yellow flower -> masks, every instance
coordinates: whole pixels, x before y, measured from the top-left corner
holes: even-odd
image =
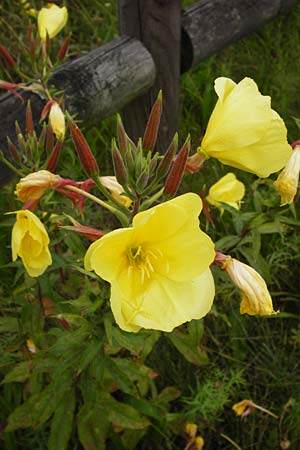
[[[265,282],[261,275],[251,267],[235,259],[228,256],[223,264],[222,268],[226,271],[233,282],[241,291],[242,295],[242,301],[240,307],[240,313],[242,314],[246,313],[250,315],[270,315],[275,313],[273,307],[272,300]]]
[[[287,132],[284,122],[276,112],[271,109],[271,97],[261,95],[254,81],[249,78],[245,78],[237,84],[230,79],[222,77],[215,80],[215,89],[219,99],[210,118],[204,138],[198,151],[203,153],[208,157],[214,157],[224,164],[253,173],[260,177],[268,177],[271,173],[279,171],[286,163],[291,154],[291,149],[287,141]]]
[[[198,426],[194,423],[186,423],[185,426],[184,430],[188,437],[193,441],[196,436]]]
[[[209,191],[209,195],[205,199],[211,204],[218,207],[221,206],[220,202],[226,203],[234,208],[239,209],[241,201],[245,193],[245,187],[243,183],[236,179],[236,176],[232,173],[228,173],[219,180],[219,181],[212,185]]]
[[[38,20],[38,29],[39,35],[42,41],[46,41],[47,32],[50,39],[55,37],[62,29],[66,24],[68,19],[68,12],[66,7],[61,8],[55,4],[50,3],[46,5],[48,6],[42,8],[38,13],[37,22]]]
[[[40,170],[32,173],[23,178],[21,178],[19,182],[16,186],[16,190],[15,192],[18,198],[22,201],[39,199],[44,193],[48,188],[54,187],[56,183],[60,180],[60,176],[52,173],[46,170]]]
[[[48,248],[49,242],[49,238],[46,229],[39,219],[30,210],[21,210],[16,212],[16,219],[12,232],[12,258],[14,262],[18,256],[20,256],[27,271],[31,277],[37,277],[43,273],[52,262],[51,255]]]
[[[246,412],[250,411],[250,413],[253,412],[255,404],[250,400],[243,400],[237,403],[232,406],[233,411],[239,416],[243,416]]]
[[[205,316],[210,310],[214,296],[214,282],[209,267],[215,256],[214,246],[210,238],[200,230],[198,216],[203,206],[199,195],[188,193],[138,214],[134,217],[132,227],[114,230],[93,243],[89,248],[85,257],[85,270],[93,270],[102,278],[111,283],[111,308],[117,323],[125,331],[137,332],[142,328],[169,331],[187,321]]]
[[[197,436],[195,439],[194,444],[195,444],[194,447],[195,450],[202,450],[204,446],[204,440],[201,436]]]
[[[277,191],[281,197],[281,206],[292,203],[297,192],[299,179],[300,165],[300,146],[296,146],[293,150],[291,155],[285,167],[278,177],[274,184]]]
[[[120,194],[124,193],[123,187],[118,183],[115,176],[101,176],[100,179],[101,184],[108,189],[111,193],[114,199],[125,206],[128,207],[131,205],[132,201],[129,197]]]
[[[56,136],[58,140],[63,140],[65,135],[65,117],[63,112],[57,102],[54,102],[51,107],[49,115],[49,121],[51,125],[53,131]]]

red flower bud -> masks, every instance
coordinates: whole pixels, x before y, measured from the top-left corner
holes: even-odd
[[[69,125],[70,123],[70,129],[71,133],[75,146],[78,155],[82,166],[88,176],[93,176],[99,174],[99,169],[98,165],[86,140],[84,136],[76,124],[70,119]]]
[[[170,194],[175,195],[179,186],[184,172],[187,159],[189,154],[190,148],[190,136],[188,136],[184,144],[173,162],[172,166],[165,183],[164,192],[166,194]]]
[[[14,60],[6,48],[0,44],[0,52],[3,56],[10,67],[14,67],[15,66],[15,62]]]
[[[146,127],[143,139],[143,149],[152,151],[156,143],[158,131],[159,126],[162,112],[162,91],[160,91],[150,113]]]

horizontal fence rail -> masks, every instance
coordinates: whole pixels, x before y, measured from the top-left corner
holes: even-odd
[[[137,133],[143,128],[154,97],[157,93],[159,84],[167,89],[169,83],[173,88],[175,100],[174,106],[165,108],[170,117],[174,116],[174,107],[177,112],[178,90],[173,79],[163,78],[164,63],[160,64],[156,54],[152,54],[151,39],[146,42],[141,42],[139,34],[134,29],[132,34],[129,27],[129,36],[122,36],[74,60],[65,63],[56,70],[50,83],[60,90],[64,91],[66,109],[86,126],[97,124],[100,120],[125,108],[126,115],[130,114],[130,104],[135,109],[133,118],[139,116],[138,106],[142,95],[149,100],[147,107],[142,106]],[[181,23],[181,41],[178,62],[181,66],[181,73],[185,72],[211,55],[216,53],[233,42],[256,30],[279,14],[289,11],[299,0],[204,0],[182,12],[180,19]],[[8,93],[0,96],[0,148],[6,157],[10,159],[6,138],[8,134],[16,145],[15,121],[17,120],[23,132],[25,127],[25,110],[27,102],[30,98],[35,123],[38,127],[40,114],[45,103],[45,99],[29,90],[20,93],[24,99],[23,103],[16,97]],[[153,15],[154,20],[145,23],[146,30],[150,29],[149,36],[157,31],[155,11],[166,15],[164,8],[171,8],[177,0],[121,0],[119,5],[132,8],[132,4],[136,2],[140,10],[146,11],[145,5],[152,2],[152,11],[146,12]],[[166,124],[162,148],[169,142],[177,128],[177,121],[165,117],[162,122]],[[0,187],[12,179],[13,173],[4,164],[0,162]],[[134,133],[135,120],[131,120],[132,133]],[[155,85],[155,89],[149,97],[148,92],[152,90]],[[166,55],[165,68],[168,63],[168,55]],[[173,58],[172,66],[177,67]],[[161,51],[162,59],[165,52]],[[123,24],[123,31],[127,31]],[[156,45],[160,45],[158,39]]]

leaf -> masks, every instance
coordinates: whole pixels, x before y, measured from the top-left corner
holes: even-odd
[[[48,443],[48,450],[66,450],[72,431],[74,413],[76,402],[74,389],[70,388],[64,395],[57,409],[56,410],[51,423],[51,428],[50,435]]]
[[[98,352],[100,356],[102,346],[102,342],[98,340],[93,339],[85,348],[81,358],[78,365],[77,371],[77,375],[79,375],[86,367],[90,365],[92,361],[96,358]]]
[[[77,424],[78,434],[80,442],[85,450],[105,450],[106,448],[105,442],[108,431],[110,425],[108,420],[106,411],[102,409],[101,405],[93,405],[89,403],[85,403],[81,408],[77,416]]]
[[[0,332],[2,333],[7,332],[11,332],[11,333],[20,331],[19,330],[19,324],[17,319],[12,317],[0,317]]]
[[[162,403],[168,403],[176,399],[181,396],[181,391],[176,388],[172,386],[171,386],[163,389],[160,393],[157,398],[158,401]]]
[[[110,420],[114,425],[119,426],[123,428],[136,429],[142,429],[150,425],[150,422],[145,418],[140,415],[132,406],[119,402],[112,397],[108,396],[101,401],[102,405],[107,411],[108,416]]]
[[[113,380],[117,383],[118,387],[119,388],[124,392],[129,394],[132,393],[136,392],[136,386],[132,383],[130,379],[125,372],[118,367],[118,366],[111,358],[107,357],[105,360],[105,367],[109,372]]]
[[[31,368],[32,368],[32,362],[30,361],[25,361],[18,364],[9,372],[6,375],[1,383],[2,384],[13,382],[24,382],[29,377]]]
[[[207,355],[200,349],[199,345],[194,345],[193,340],[193,336],[177,331],[178,332],[167,333],[166,335],[176,348],[184,357],[188,361],[193,364],[198,365],[202,365],[207,364],[208,360]]]

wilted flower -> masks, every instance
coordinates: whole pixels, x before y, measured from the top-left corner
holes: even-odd
[[[206,198],[207,201],[214,206],[221,207],[220,202],[228,204],[234,208],[239,209],[241,201],[245,193],[245,187],[243,183],[236,179],[236,176],[232,173],[228,173],[218,181],[210,187],[209,194]]]
[[[214,157],[224,164],[232,166],[255,174],[261,177],[268,177],[271,173],[276,172],[284,166],[291,154],[291,149],[287,142],[287,132],[284,122],[276,112],[271,109],[271,97],[261,95],[254,81],[249,78],[245,78],[237,84],[230,79],[222,77],[215,80],[215,89],[219,99],[210,118],[199,152],[208,157]]]
[[[60,7],[53,3],[48,3],[46,7],[44,7],[39,11],[37,19],[38,23],[38,29],[39,35],[42,41],[46,41],[47,33],[50,39],[51,38],[55,37],[62,29],[66,24],[68,19],[68,12],[66,7]]]
[[[50,110],[49,117],[49,121],[51,125],[53,131],[56,136],[57,139],[62,140],[64,139],[65,133],[65,118],[64,114],[62,110],[57,102],[53,102],[53,103]]]
[[[214,283],[209,267],[215,256],[214,246],[210,238],[199,229],[199,215],[202,205],[201,199],[196,194],[188,193],[135,215],[131,228],[117,229],[105,235],[90,246],[85,257],[85,270],[93,270],[102,278],[111,283],[111,307],[117,323],[125,331],[137,332],[140,328],[157,329],[169,331],[187,321],[200,318],[207,314],[211,307],[214,296]]]
[[[131,205],[132,201],[128,196],[122,195],[124,191],[123,187],[117,181],[115,176],[101,176],[100,178],[99,176],[102,185],[108,189],[111,193],[114,199],[125,206],[128,207]]]
[[[198,426],[194,423],[186,423],[184,429],[185,432],[189,438],[190,439],[194,439],[196,436]]]
[[[251,414],[254,410],[254,403],[251,401],[253,400],[243,400],[233,405],[232,408],[236,415],[244,417],[247,415]]]
[[[49,242],[49,238],[46,230],[44,226],[34,213],[28,210],[21,210],[16,212],[16,221],[13,227],[12,234],[12,258],[14,262],[19,255],[22,260],[26,270],[31,277],[37,277],[43,273],[52,262],[52,258],[48,248]]]
[[[278,177],[274,184],[277,191],[281,197],[281,206],[292,203],[297,192],[299,179],[300,165],[300,146],[297,145],[293,150],[291,155],[286,165]]]
[[[15,192],[18,198],[22,201],[39,199],[44,193],[48,188],[53,188],[60,179],[60,176],[52,173],[46,170],[42,170],[35,172],[31,173],[25,177],[20,179],[19,183],[16,186],[16,190]]]
[[[242,301],[240,307],[240,313],[242,314],[246,313],[250,315],[270,315],[275,313],[273,307],[272,300],[265,282],[261,275],[251,267],[227,255],[222,267],[226,271],[233,282],[241,291],[242,297]]]
[[[31,339],[27,339],[26,342],[27,347],[30,352],[30,353],[35,354],[37,351],[37,349],[33,340]]]

